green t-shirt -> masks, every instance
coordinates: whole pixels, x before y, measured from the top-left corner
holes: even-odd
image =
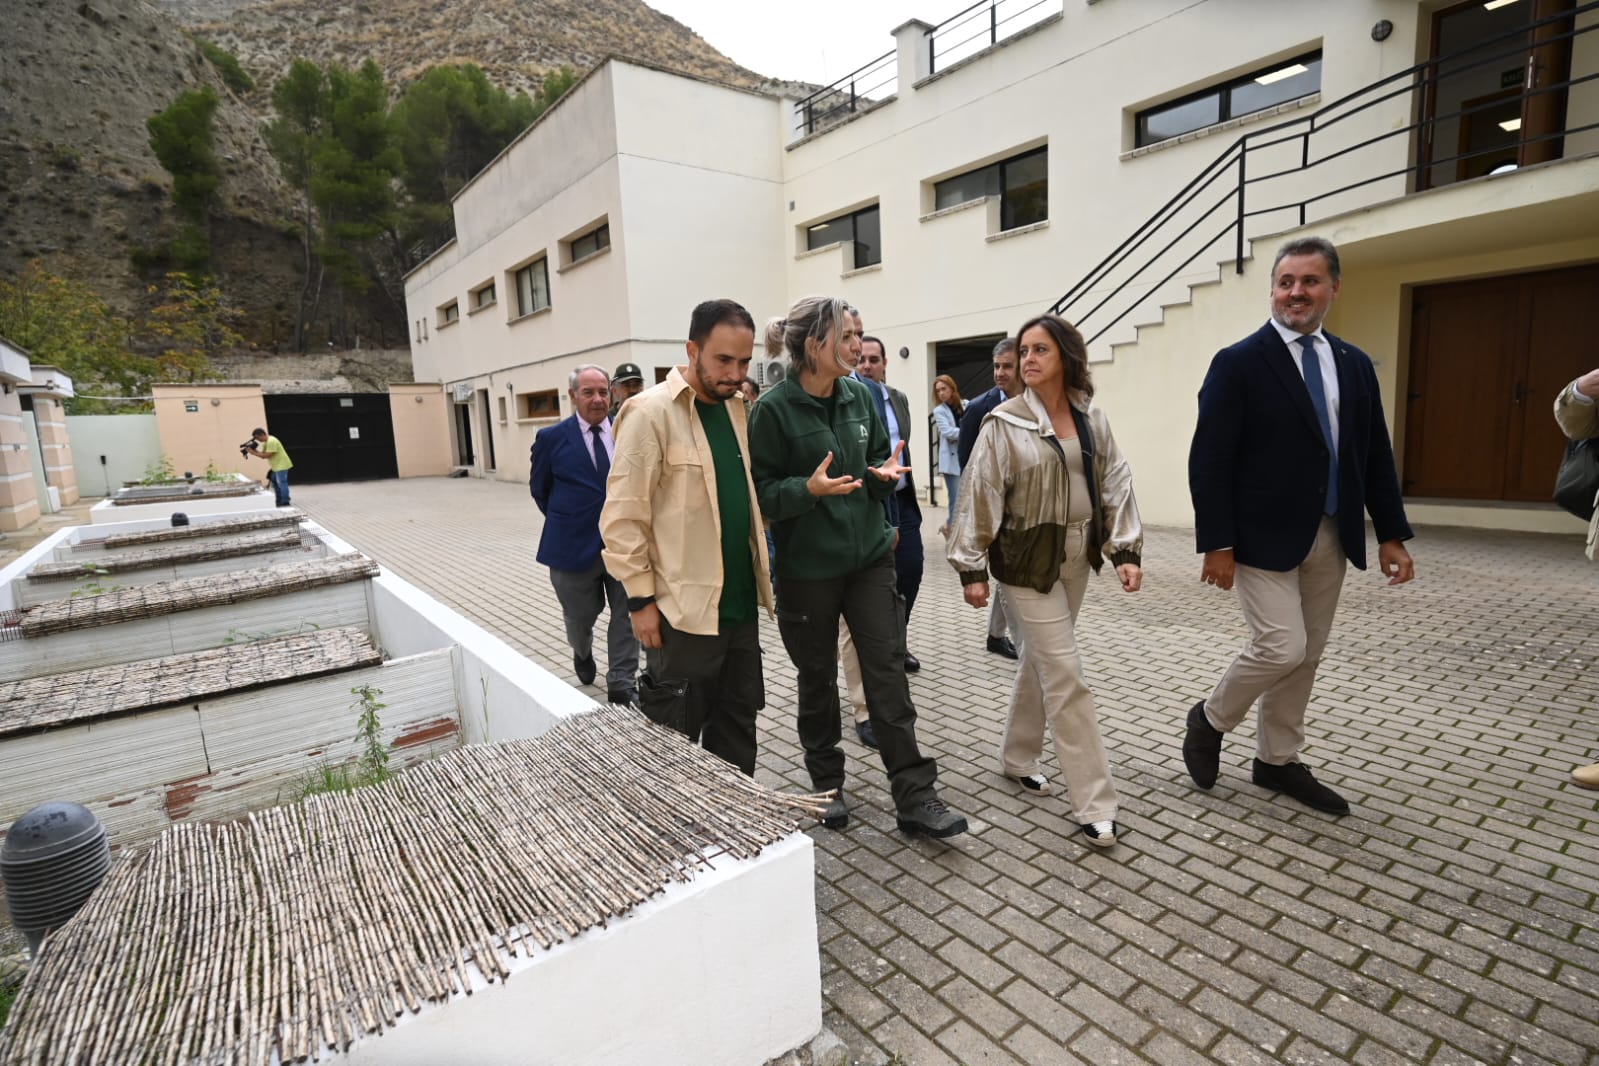
[[[270,470],[275,472],[291,469],[293,464],[288,454],[281,443],[276,437],[269,435],[261,445],[261,453],[268,458]]]
[[[695,406],[713,456],[717,489],[717,501],[721,519],[721,545],[723,564],[723,585],[719,605],[719,626],[725,629],[754,620],[757,614],[755,574],[750,546],[751,528],[751,509],[745,468],[728,411],[723,403],[708,404],[696,399]]]

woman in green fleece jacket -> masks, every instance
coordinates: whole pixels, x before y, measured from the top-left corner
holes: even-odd
[[[915,735],[916,716],[904,670],[903,605],[896,589],[892,551],[893,533],[882,504],[906,469],[889,449],[886,429],[865,386],[849,377],[861,344],[844,300],[807,296],[766,327],[767,357],[787,354],[792,368],[786,380],[764,393],[750,414],[749,433],[751,468],[761,509],[772,525],[777,547],[777,610],[780,633],[797,672],[797,729],[813,784],[818,791],[840,790],[821,820],[832,829],[848,825],[848,807],[843,793],[845,758],[840,747],[840,707],[836,679],[839,620],[847,622],[858,652],[868,707],[902,830],[946,838],[967,830],[966,819],[943,804],[936,792],[936,764],[920,752]]]

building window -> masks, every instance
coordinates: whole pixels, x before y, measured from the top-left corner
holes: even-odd
[[[555,390],[540,391],[516,394],[517,417],[521,420],[547,418],[558,418],[560,413],[559,393]]]
[[[935,183],[934,208],[940,210],[991,196],[1000,196],[1001,231],[1048,221],[1048,151],[1047,146]]]
[[[1136,147],[1141,147],[1282,104],[1319,92],[1323,53],[1316,51],[1282,62],[1278,62],[1231,81],[1136,113]]]
[[[807,251],[842,242],[852,242],[854,246],[853,268],[857,269],[878,264],[882,261],[879,205],[873,206],[808,227],[807,232]]]
[[[550,307],[550,299],[547,259],[541,258],[515,271],[514,275],[517,295],[517,313],[519,318]]]
[[[460,312],[458,301],[452,301],[438,309],[438,326],[446,326],[459,320]]]
[[[574,264],[610,247],[609,227],[607,222],[587,233],[572,239],[569,243],[569,262]]]
[[[473,310],[480,310],[494,305],[497,299],[496,292],[496,285],[491,282],[471,293],[472,304]]]

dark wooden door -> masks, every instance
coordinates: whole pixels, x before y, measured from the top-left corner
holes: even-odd
[[[1563,450],[1563,439],[1551,416],[1552,401],[1561,387],[1591,367],[1595,358],[1577,318],[1599,292],[1599,265],[1416,288],[1413,294],[1411,352],[1405,440],[1404,490],[1410,496],[1456,499],[1548,502]]]

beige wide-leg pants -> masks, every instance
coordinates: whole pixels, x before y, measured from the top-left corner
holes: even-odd
[[[1238,565],[1234,582],[1252,638],[1223,675],[1205,706],[1207,718],[1216,729],[1226,733],[1237,727],[1258,699],[1257,758],[1275,766],[1295,761],[1304,741],[1304,718],[1315,675],[1332,627],[1347,564],[1335,520],[1324,516],[1309,554],[1295,569],[1283,573]]]
[[[1047,594],[1018,585],[1004,585],[1010,622],[1020,638],[1020,656],[1010,711],[1000,750],[1004,772],[1017,777],[1038,773],[1046,721],[1051,732],[1074,818],[1079,824],[1116,819],[1117,799],[1091,693],[1084,682],[1075,636],[1075,621],[1084,596],[1090,571],[1086,555],[1087,522],[1071,529],[1059,580]]]

